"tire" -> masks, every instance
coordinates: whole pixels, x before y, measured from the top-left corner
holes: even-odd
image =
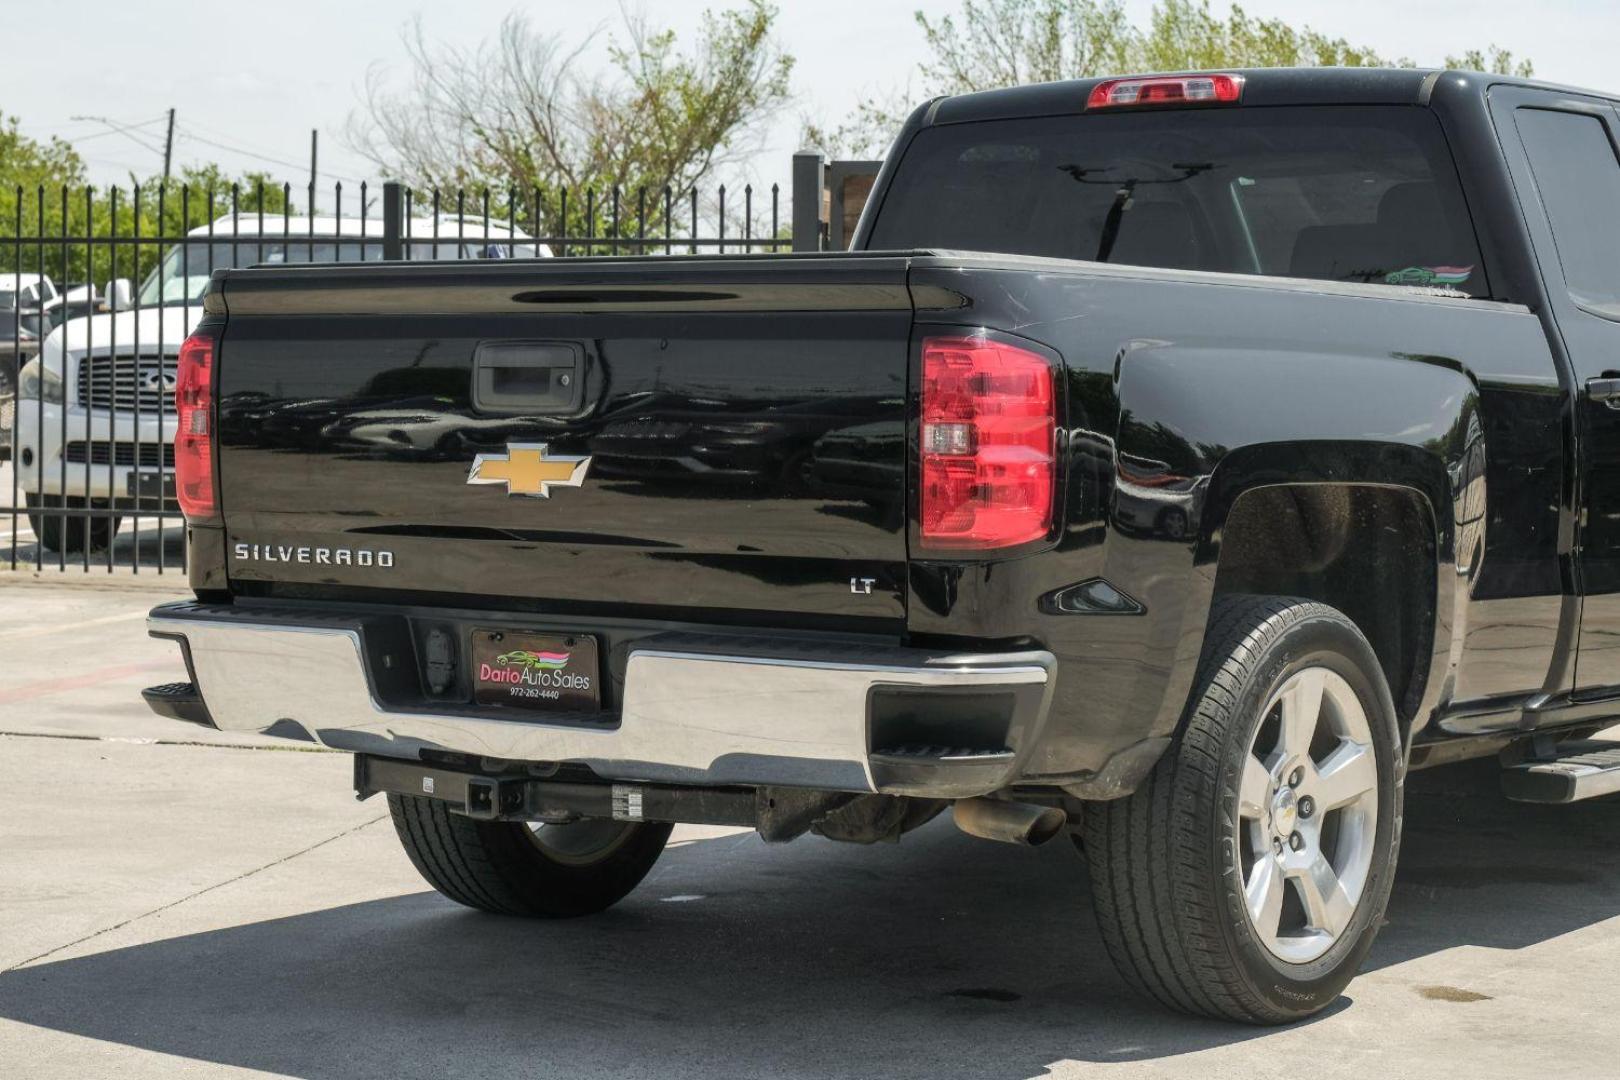
[[[430,885],[449,899],[481,911],[529,917],[560,918],[599,913],[623,898],[644,878],[662,852],[673,826],[666,824],[587,820],[567,825],[532,828],[527,823],[477,820],[449,811],[442,801],[390,794],[388,798],[395,829],[412,863]],[[551,828],[561,830],[548,841],[542,839]]]
[[[1257,1024],[1287,1023],[1316,1014],[1335,1000],[1361,966],[1381,924],[1391,888],[1399,845],[1403,768],[1395,709],[1379,663],[1367,640],[1347,617],[1327,605],[1291,598],[1240,596],[1217,601],[1181,733],[1150,775],[1131,797],[1086,806],[1083,839],[1099,926],[1108,952],[1125,979],[1141,993],[1181,1012]]]
[[[78,497],[43,496],[25,493],[26,505],[34,511],[26,515],[31,529],[44,550],[52,553],[79,554],[85,552],[87,540],[89,551],[102,551],[111,543],[121,524],[121,515],[102,514],[85,517],[50,513],[51,508],[84,509],[92,504]]]

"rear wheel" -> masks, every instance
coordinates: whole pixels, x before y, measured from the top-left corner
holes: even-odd
[[[54,553],[79,554],[88,549],[92,551],[104,550],[111,542],[121,523],[121,516],[111,514],[104,503],[97,507],[97,501],[77,497],[25,494],[29,525],[44,550]],[[50,512],[53,508],[73,510],[95,509],[101,512],[88,515],[70,515]]]
[[[1234,596],[1217,604],[1184,731],[1141,787],[1128,798],[1087,807],[1084,839],[1105,946],[1126,978],[1142,992],[1177,1010],[1256,1023],[1280,1023],[1307,1017],[1330,1004],[1360,968],[1383,917],[1395,868],[1400,822],[1400,763],[1395,712],[1380,666],[1367,640],[1344,614],[1322,604],[1284,598]]]
[[[465,905],[489,912],[535,917],[569,917],[600,912],[623,898],[642,880],[662,852],[673,826],[667,824],[588,819],[561,825],[478,820],[450,812],[442,801],[391,794],[388,801],[396,831],[411,861],[426,880],[443,895]]]

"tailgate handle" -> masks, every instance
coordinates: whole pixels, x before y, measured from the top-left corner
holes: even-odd
[[[475,351],[472,398],[475,409],[483,413],[518,415],[570,415],[579,411],[583,399],[584,351],[581,345],[571,342],[502,341],[480,343]]]

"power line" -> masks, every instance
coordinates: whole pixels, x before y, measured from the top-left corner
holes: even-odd
[[[72,137],[71,142],[76,144],[115,134],[127,134],[132,131],[162,122],[165,118],[161,116],[149,120],[133,123],[115,122],[103,117],[73,116],[68,120],[78,122],[92,122],[106,125],[109,129],[88,135]]]
[[[217,139],[237,139],[237,132],[212,127],[208,124],[189,117],[187,127],[194,132],[200,132]],[[264,147],[254,147],[263,153]],[[249,142],[242,145],[254,145]]]
[[[109,130],[77,139],[78,143],[106,135],[117,134],[122,135],[143,148],[154,153],[162,152],[156,147],[133,134],[135,129],[149,125],[152,121],[130,124],[119,123],[102,116],[71,116],[69,120],[99,123],[105,125]]]
[[[294,167],[292,161],[284,161],[274,156],[275,152],[259,145],[239,140],[236,133],[224,131],[191,118],[186,126],[199,141],[207,141],[206,137],[215,140],[209,144],[232,149],[238,152],[251,153],[277,164]],[[356,179],[323,171],[322,175],[343,180],[348,183],[360,183]],[[233,140],[229,143],[223,143],[218,140]],[[297,167],[303,169],[301,162]]]
[[[244,148],[204,137],[187,124],[179,128],[183,136],[194,141],[261,161],[300,171],[304,168],[304,163],[297,163],[248,150]],[[328,172],[320,174],[329,178],[355,184],[361,182],[349,177]]]
[[[78,115],[68,117],[71,122],[100,124],[107,129],[89,135],[73,137],[68,142],[76,144],[111,135],[122,135],[136,145],[155,155],[164,157],[166,162],[172,158],[172,139],[174,134],[208,146],[288,169],[301,171],[307,167],[305,163],[292,161],[240,145],[209,137],[201,132],[218,130],[191,120],[182,126],[173,119],[172,110],[158,116],[135,122],[121,121],[102,116]],[[165,122],[173,126],[163,145],[138,136],[136,132]],[[349,176],[324,171],[314,174],[357,186],[361,181]],[[127,162],[104,157],[91,159],[129,169],[133,171],[137,168]]]

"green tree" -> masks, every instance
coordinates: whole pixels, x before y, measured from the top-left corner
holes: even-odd
[[[215,163],[182,167],[166,184],[159,174],[140,181],[132,176],[127,184],[92,192],[92,235],[125,238],[138,236],[178,238],[213,221],[217,234],[231,235],[233,213],[245,222],[263,210],[266,216],[297,213],[290,186],[274,180],[269,174],[252,170],[233,177]],[[138,282],[157,265],[168,244],[133,244],[99,245],[92,249],[86,280],[99,284],[112,278],[126,277]]]
[[[881,152],[904,119],[910,102],[1019,84],[1140,72],[1205,70],[1218,68],[1343,66],[1350,67],[1414,66],[1409,58],[1379,54],[1375,49],[1276,18],[1256,18],[1234,3],[1224,18],[1211,11],[1208,0],[1157,0],[1144,27],[1132,23],[1119,0],[963,0],[958,11],[935,18],[920,10],[914,14],[931,56],[915,72],[919,89],[861,105],[853,117],[833,129],[806,123],[804,144],[836,156],[870,156]],[[1485,53],[1475,49],[1445,60],[1446,67],[1520,75],[1532,74],[1532,65],[1493,45]]]
[[[288,189],[261,172],[232,177],[214,163],[186,167],[166,183],[160,175],[141,180],[131,176],[126,184],[99,188],[88,185],[85,164],[69,143],[55,137],[44,143],[21,134],[17,118],[0,116],[0,274],[14,271],[43,272],[60,282],[92,282],[98,285],[115,276],[138,279],[155,266],[164,245],[132,242],[134,237],[177,237],[235,209],[242,214],[294,212]],[[84,243],[85,238],[132,238],[128,244]]]
[[[792,59],[774,44],[775,9],[763,0],[747,0],[739,9],[705,13],[694,47],[682,51],[674,32],[626,12],[621,31],[606,44],[611,73],[604,79],[578,70],[592,39],[570,44],[535,29],[523,14],[508,15],[495,38],[470,51],[428,42],[419,19],[404,34],[410,69],[408,84],[397,89],[383,69],[371,70],[362,106],[350,118],[345,140],[389,176],[421,189],[468,190],[470,196],[488,191],[503,218],[515,198],[519,217],[529,217],[537,197],[551,231],[564,232],[556,218],[562,191],[570,191],[569,228],[602,230],[608,225],[607,192],[618,187],[634,203],[638,191],[648,192],[649,232],[663,228],[663,193],[668,187],[677,222],[698,182],[722,166],[738,163],[755,146],[764,122],[788,101]],[[594,221],[584,221],[586,192],[598,193]]]
[[[63,219],[63,192],[83,185],[87,173],[83,161],[68,143],[54,137],[47,142],[32,139],[21,132],[19,118],[0,114],[0,237],[19,237],[40,234],[61,235]],[[37,270],[38,251],[21,252],[15,242],[0,245],[0,272],[16,270]]]
[[[41,184],[55,185],[81,183],[86,172],[83,161],[68,143],[55,137],[44,143],[21,134],[19,118],[0,113],[0,201],[0,219],[15,219],[16,208],[15,189],[19,186],[29,189]]]
[[[1516,60],[1513,53],[1493,44],[1485,51],[1471,49],[1458,56],[1447,56],[1444,62],[1448,69],[1475,71],[1529,78],[1534,75],[1534,67],[1529,59]]]

